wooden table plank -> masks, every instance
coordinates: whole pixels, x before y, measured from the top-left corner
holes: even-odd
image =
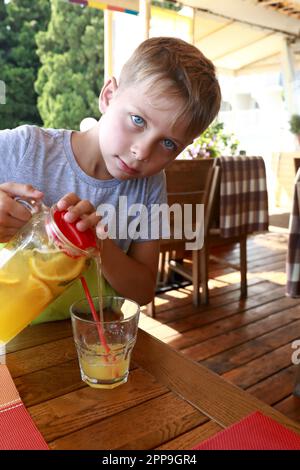
[[[88,387],[80,379],[78,363],[69,322],[65,322],[63,328],[63,333],[55,326],[48,324],[28,328],[21,333],[19,344],[17,337],[7,356],[8,366],[13,375],[21,396],[36,424],[53,449],[112,449],[191,448],[204,439],[238,421],[252,412],[259,410],[300,433],[300,424],[294,423],[277,411],[239,388],[227,382],[206,368],[192,361],[142,330],[138,332],[137,342],[133,350],[132,366],[127,383],[112,390],[101,390]],[[35,331],[42,334],[37,339],[34,334]],[[49,337],[45,334],[49,326]]]
[[[81,378],[78,366],[78,360],[74,358],[74,360],[23,375],[14,379],[15,384],[24,403],[28,407],[66,394],[72,391],[77,390],[86,386]]]
[[[15,378],[29,373],[58,365],[71,360],[77,358],[77,354],[72,336],[47,343],[7,354],[6,362],[11,374]]]
[[[116,414],[93,425],[56,440],[50,443],[51,449],[67,449],[71,448],[82,449],[129,449],[127,450],[150,449],[155,447],[161,443],[165,442],[207,420],[205,416],[183,400],[172,393],[168,393],[164,395],[144,403],[128,410]]]
[[[63,321],[57,321],[28,326],[13,339],[8,343],[6,347],[7,353],[17,351],[46,343],[63,338],[70,337],[72,334],[71,322],[68,320]]]
[[[30,413],[44,437],[47,441],[51,441],[60,437],[78,430],[83,427],[85,428],[96,422],[125,410],[136,406],[142,403],[167,393],[168,389],[164,386],[160,384],[149,374],[141,369],[136,369],[130,372],[128,381],[126,385],[121,387],[110,390],[105,390],[95,389],[88,386],[76,391],[61,396],[54,399],[29,408]]]
[[[213,421],[209,421],[179,436],[156,448],[158,450],[171,450],[184,449],[189,450],[191,449],[201,442],[211,437],[223,429],[222,427],[217,424]]]
[[[184,397],[190,403],[224,428],[240,420],[252,412],[259,410],[299,433],[300,433],[300,423],[295,423],[254,397],[235,386],[227,382],[213,372],[186,358],[181,354],[174,350],[170,349],[167,356],[164,353],[166,346],[165,344],[141,330],[139,333],[139,338],[133,352],[133,356],[137,363],[154,376],[173,391]]]

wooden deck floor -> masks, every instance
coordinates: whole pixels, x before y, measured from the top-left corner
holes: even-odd
[[[171,291],[156,297],[157,312],[155,320],[143,315],[141,321],[141,327],[166,343],[219,374],[229,381],[246,390],[291,418],[300,422],[300,399],[292,395],[295,379],[297,366],[293,365],[291,358],[293,352],[292,345],[293,341],[300,340],[300,299],[291,299],[285,296],[285,261],[287,246],[287,234],[270,233],[251,237],[248,242],[248,299],[240,301],[239,273],[216,264],[210,267],[210,305],[196,308],[192,305],[191,286]],[[231,262],[238,261],[238,247],[223,253],[224,258]]]

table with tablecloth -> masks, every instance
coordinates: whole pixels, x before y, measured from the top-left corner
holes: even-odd
[[[220,157],[219,161],[220,167],[220,236],[226,238],[259,232],[268,230],[268,200],[265,165],[263,158],[259,156],[238,156],[234,157]]]
[[[288,246],[286,268],[287,279],[286,286],[286,294],[293,298],[300,298],[300,168],[296,174],[293,199],[292,211],[290,217]],[[294,391],[294,395],[300,396],[300,365],[299,363]]]

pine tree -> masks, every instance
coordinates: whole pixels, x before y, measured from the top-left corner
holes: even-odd
[[[46,127],[78,129],[80,122],[86,116],[99,117],[98,102],[99,92],[103,83],[104,68],[103,33],[104,27],[102,11],[90,8],[83,8],[78,5],[69,4],[60,0],[51,0],[51,19],[46,32],[40,32],[37,36],[38,52],[42,65],[39,71],[36,90],[39,95],[38,106],[41,116]]]
[[[35,36],[38,31],[45,29],[48,23],[50,14],[50,5],[49,0],[35,0],[34,5],[31,0],[11,0],[6,4],[1,0],[0,7],[0,13],[3,19],[1,22],[2,26],[0,33],[1,51],[0,56],[1,74],[0,79],[5,81],[6,87],[6,104],[0,106],[0,128],[13,127],[25,123],[41,124],[41,120],[37,107],[37,95],[34,89],[34,85],[40,65],[39,59],[36,53],[36,47]]]

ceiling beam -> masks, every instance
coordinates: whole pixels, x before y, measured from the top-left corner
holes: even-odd
[[[290,37],[300,37],[300,23],[298,19],[276,12],[254,3],[250,0],[232,0],[228,1],[220,0],[180,0],[181,4],[193,7],[200,11],[213,14],[228,19],[233,19],[242,23],[259,27],[270,31],[282,33]]]
[[[252,73],[253,72],[253,68],[259,66],[260,68],[265,67],[273,67],[273,65],[265,64],[264,63],[265,60],[274,57],[274,58],[282,56],[281,55],[281,53],[279,52],[275,52],[277,53],[267,54],[264,57],[249,63],[247,65],[243,66],[240,68],[235,70],[236,75],[237,74],[242,74],[240,73],[248,70],[246,69],[251,69]]]
[[[234,53],[250,46],[252,46],[259,43],[262,39],[264,39],[269,36],[273,34],[271,32],[262,37],[248,42],[248,43],[241,45],[238,44],[234,47],[230,49],[218,56],[219,55],[214,56],[213,59],[215,61],[219,59],[221,59]]]

